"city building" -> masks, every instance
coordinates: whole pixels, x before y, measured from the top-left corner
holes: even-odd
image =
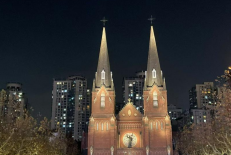
[[[197,84],[189,90],[189,94],[190,110],[190,114],[191,122],[196,124],[205,123],[211,120],[211,110],[207,107],[215,106],[215,96],[214,92],[216,92],[217,88],[215,87],[213,82],[205,82],[202,84]]]
[[[206,123],[206,122],[210,122],[211,118],[211,115],[210,110],[204,109],[191,109],[191,122],[195,124]]]
[[[214,98],[213,94],[216,89],[215,90],[214,83],[212,82],[205,82],[202,84],[197,84],[189,90],[189,95],[190,109],[199,109],[205,107],[209,104],[209,105],[213,104],[214,100]]]
[[[52,100],[52,109],[51,128],[54,129],[60,127],[65,134],[71,134],[74,139],[77,140],[81,141],[83,131],[86,127],[88,125],[90,113],[90,105],[91,93],[90,89],[87,89],[87,79],[81,76],[71,76],[65,79],[54,79],[53,83]]]
[[[141,71],[143,72],[137,72],[135,77],[124,77],[122,87],[124,103],[126,103],[128,101],[129,97],[135,106],[136,106],[137,110],[138,110],[142,113],[144,112],[143,105],[143,99],[142,95],[143,95],[144,82],[145,76],[145,72]]]
[[[120,111],[118,115],[115,115],[115,91],[114,84],[110,67],[106,37],[106,31],[104,26],[103,29],[98,63],[96,75],[93,81],[92,96],[92,111],[88,131],[88,155],[95,155],[112,154],[121,155],[127,154],[134,155],[173,155],[172,144],[172,136],[171,121],[167,109],[167,93],[165,81],[161,71],[154,33],[153,27],[151,25],[149,50],[147,68],[146,77],[144,81],[143,101],[144,109],[144,114],[137,110],[135,105],[134,105],[129,98],[128,101]]]
[[[17,118],[21,118],[24,116],[26,108],[27,110],[28,108],[28,101],[26,97],[25,98],[25,94],[22,89],[22,84],[18,83],[8,83],[5,90],[3,89],[0,93],[0,116],[3,117],[7,117],[9,121],[10,120],[14,120]]]
[[[172,120],[174,120],[178,118],[182,115],[182,109],[180,108],[178,108],[174,105],[169,105],[168,108],[168,112],[171,119]]]

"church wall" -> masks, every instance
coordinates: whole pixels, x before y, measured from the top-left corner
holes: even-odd
[[[147,115],[154,116],[166,116],[167,112],[167,94],[166,90],[162,90],[160,92],[160,89],[156,86],[152,86],[154,87],[150,89],[152,90],[145,91],[143,92],[144,100],[144,107],[145,111],[143,112]],[[154,107],[153,104],[153,95],[154,91],[157,92],[158,98],[158,107]]]
[[[94,134],[94,147],[97,148],[110,148],[110,145],[111,141],[110,143],[111,138],[110,131],[110,122],[107,120],[97,120],[95,121]],[[108,124],[108,130],[107,127],[107,122]],[[98,125],[98,131],[97,128],[97,123]],[[103,127],[102,129],[102,125],[103,123]]]
[[[143,92],[144,100],[144,112],[146,117],[147,115],[145,122],[146,127],[145,128],[145,135],[144,146],[149,146],[151,155],[152,154],[163,154],[163,152],[166,152],[168,146],[172,147],[171,128],[171,123],[169,117],[168,119],[167,106],[167,91],[162,88],[163,87],[158,87],[155,85],[151,88]],[[158,107],[154,107],[153,104],[153,93],[157,91],[158,98],[157,96],[158,102]]]
[[[89,129],[89,139],[88,143],[89,149],[92,145],[93,146],[94,154],[110,154],[110,150],[111,146],[115,146],[116,142],[115,141],[116,126],[116,121],[113,119],[114,115],[115,95],[114,91],[108,90],[103,86],[102,87],[92,92],[92,118],[90,122]],[[101,94],[104,93],[105,95],[105,107],[101,108]],[[88,154],[90,155],[90,150],[88,150]]]
[[[149,122],[149,126],[150,142],[150,148],[153,148],[166,147],[166,136],[165,127],[164,123],[165,125],[165,120],[163,119],[157,118],[159,119],[150,120]],[[153,126],[151,130],[151,122]],[[164,128],[161,128],[161,122],[163,126],[162,127]]]
[[[101,87],[98,91],[92,92],[92,113],[93,115],[98,114],[114,114],[115,104],[115,95],[114,91],[108,91],[104,88],[106,87]],[[101,106],[101,94],[104,93],[105,95],[105,106],[103,109]]]

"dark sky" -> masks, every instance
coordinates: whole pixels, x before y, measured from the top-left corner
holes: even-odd
[[[113,74],[117,98],[118,103],[122,101],[122,78],[125,76],[134,76],[136,71],[142,70],[146,70],[149,43],[150,23],[147,19],[152,15],[157,18],[154,22],[154,27],[161,67],[166,78],[168,93],[168,103],[177,105],[183,108],[188,107],[188,90],[197,83],[201,83],[205,81],[214,81],[217,75],[222,74],[224,69],[231,64],[231,0],[225,0],[220,1],[204,0],[99,0],[52,0],[17,0],[13,1],[9,0],[0,0],[0,59],[1,66],[0,75],[0,88],[5,88],[7,82],[13,81],[23,83],[23,88],[29,99],[29,101],[35,110],[34,115],[40,111],[43,116],[51,117],[51,102],[52,80],[56,77],[65,77],[69,75],[80,74],[85,75],[88,79],[89,87],[92,88],[92,82],[97,66],[102,29],[102,24],[99,20],[104,16],[109,20],[106,25],[107,38],[111,68]]]

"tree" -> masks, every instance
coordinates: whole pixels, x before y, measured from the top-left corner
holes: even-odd
[[[207,109],[211,111],[212,119],[210,122],[199,124],[193,124],[190,126],[184,128],[180,135],[180,139],[178,145],[178,150],[184,154],[191,155],[227,155],[231,154],[231,83],[231,78],[230,74],[231,68],[230,66],[229,69],[224,71],[226,72],[221,76],[216,80],[219,84],[218,94],[216,96],[216,101],[213,106],[209,105],[208,104]]]
[[[0,126],[0,154],[3,155],[54,155],[60,155],[65,153],[66,146],[65,143],[65,139],[61,139],[60,133],[58,130],[57,132],[59,136],[56,136],[50,131],[49,122],[46,118],[39,123],[41,124],[37,124],[37,121],[31,116],[30,116],[26,113],[23,118],[19,118],[14,121],[9,122],[7,118],[3,118],[1,121]]]
[[[72,138],[72,133],[71,133],[67,135],[67,141],[66,146],[67,144],[66,154],[69,155],[79,155],[80,153],[79,148],[78,150],[79,146],[78,148],[78,142]]]

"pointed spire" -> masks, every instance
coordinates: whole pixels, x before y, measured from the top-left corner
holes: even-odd
[[[154,83],[158,85],[159,86],[163,85],[161,71],[159,60],[157,49],[156,42],[154,34],[153,26],[151,24],[150,37],[149,50],[148,59],[147,70],[146,83],[148,87],[150,87],[154,85]]]
[[[105,87],[111,87],[112,83],[111,73],[110,68],[109,58],[107,44],[106,35],[106,31],[104,26],[103,29],[101,43],[99,56],[98,63],[98,65],[95,80],[95,87],[101,87],[101,85],[105,85]],[[102,20],[100,21],[106,22],[105,18]]]

